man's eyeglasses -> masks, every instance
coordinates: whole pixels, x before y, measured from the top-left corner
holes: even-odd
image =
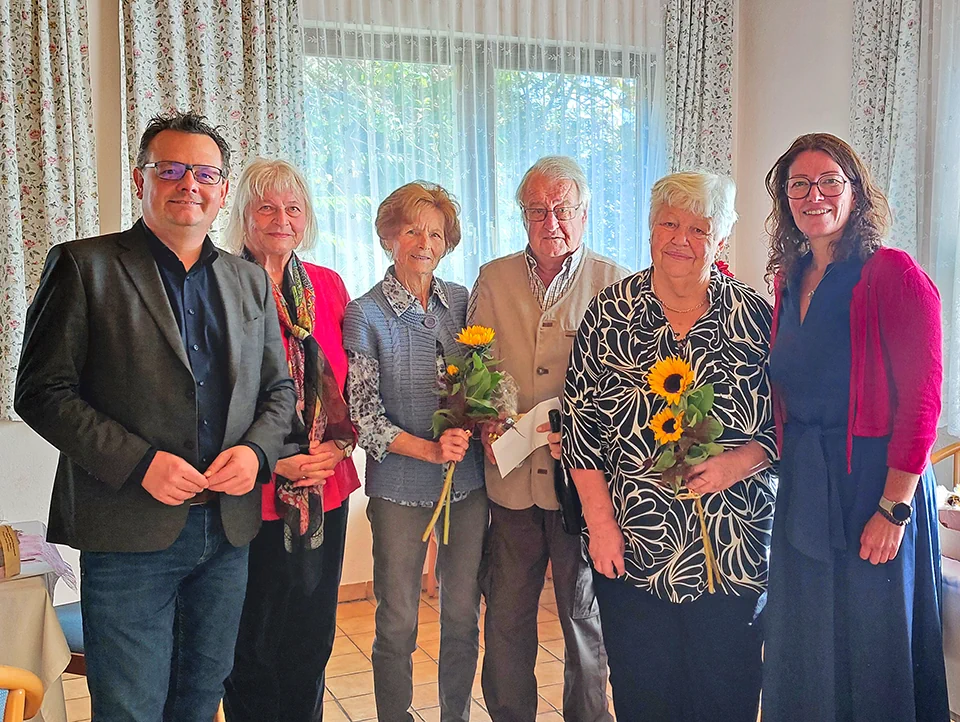
[[[821,176],[817,181],[813,182],[804,177],[794,177],[787,180],[785,189],[787,197],[794,200],[805,199],[809,194],[815,184],[824,197],[836,197],[842,195],[847,181],[843,176],[836,174]]]
[[[183,178],[187,170],[192,171],[195,180],[200,184],[211,185],[219,184],[223,178],[223,171],[215,166],[205,165],[194,165],[171,161],[159,161],[145,164],[140,169],[154,168],[159,178],[171,181],[179,180]]]
[[[575,206],[561,207],[557,207],[552,209],[521,206],[522,212],[525,219],[532,222],[544,222],[551,212],[556,217],[558,221],[569,221],[573,219],[582,205],[582,202]]]

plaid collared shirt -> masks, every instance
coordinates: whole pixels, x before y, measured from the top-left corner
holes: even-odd
[[[542,311],[546,311],[556,304],[569,287],[585,254],[584,246],[582,243],[577,250],[563,261],[561,270],[547,287],[536,272],[538,264],[528,244],[524,253],[527,264],[529,287],[537,300]]]

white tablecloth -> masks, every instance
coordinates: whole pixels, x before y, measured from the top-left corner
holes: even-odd
[[[24,578],[13,578],[0,581],[0,663],[26,669],[36,674],[43,682],[45,694],[40,713],[32,719],[38,722],[67,722],[61,675],[72,657],[52,604],[43,575]]]

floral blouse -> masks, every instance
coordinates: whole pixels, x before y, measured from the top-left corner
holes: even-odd
[[[651,287],[651,269],[646,269],[606,288],[590,303],[576,337],[565,385],[563,451],[565,465],[574,469],[604,470],[611,494],[615,517],[625,537],[625,568],[628,581],[667,601],[681,603],[698,599],[707,588],[704,547],[698,518],[692,500],[676,500],[672,490],[659,485],[659,473],[648,469],[658,450],[649,422],[667,403],[650,390],[646,377],[655,362],[670,357],[684,358],[692,367],[696,384],[713,383],[716,395],[712,414],[725,428],[717,443],[731,450],[754,439],[774,461],[777,453],[768,372],[771,311],[769,304],[751,288],[712,269],[709,290],[709,309],[681,340],[675,336]],[[766,587],[768,550],[774,510],[776,477],[770,469],[702,498],[708,529],[720,569],[718,593],[760,595]]]
[[[380,369],[378,358],[347,351],[349,367],[346,384],[351,420],[358,432],[358,443],[374,460],[381,461],[389,453],[388,446],[404,431],[387,417],[380,394]],[[418,299],[404,287],[389,270],[384,277],[382,289],[393,311],[399,316],[414,304],[422,312]],[[448,306],[441,287],[433,282],[427,312],[435,311],[437,304]],[[444,351],[437,345],[437,366],[438,378],[445,372]],[[435,501],[414,503],[395,501],[406,506],[434,507]],[[454,491],[451,495],[451,503],[464,499],[467,493]]]

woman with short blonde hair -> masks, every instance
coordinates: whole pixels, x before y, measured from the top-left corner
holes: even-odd
[[[290,371],[298,393],[297,412],[287,444],[270,480],[261,486],[263,526],[250,547],[247,590],[236,648],[234,669],[225,684],[224,707],[230,722],[273,722],[321,719],[326,665],[331,653],[336,632],[335,617],[344,550],[349,496],[360,484],[351,456],[355,439],[343,395],[348,364],[342,338],[342,320],[349,297],[341,278],[334,271],[302,261],[296,253],[313,246],[318,232],[307,182],[295,167],[282,160],[258,158],[247,165],[235,188],[235,198],[225,238],[230,250],[263,267],[270,279]]]
[[[755,722],[759,706],[762,639],[755,619],[767,582],[767,554],[777,486],[769,468],[777,453],[767,366],[771,308],[759,294],[717,269],[716,259],[736,220],[733,180],[709,173],[676,173],[660,179],[653,188],[650,214],[652,267],[604,288],[588,307],[574,343],[564,391],[563,458],[580,493],[617,719],[641,722],[716,720]],[[688,419],[672,415],[683,388],[711,384],[716,392],[711,415],[722,424],[718,454],[683,467],[682,494],[665,485],[654,465],[663,444],[677,442]],[[702,504],[703,524],[696,505]]]

